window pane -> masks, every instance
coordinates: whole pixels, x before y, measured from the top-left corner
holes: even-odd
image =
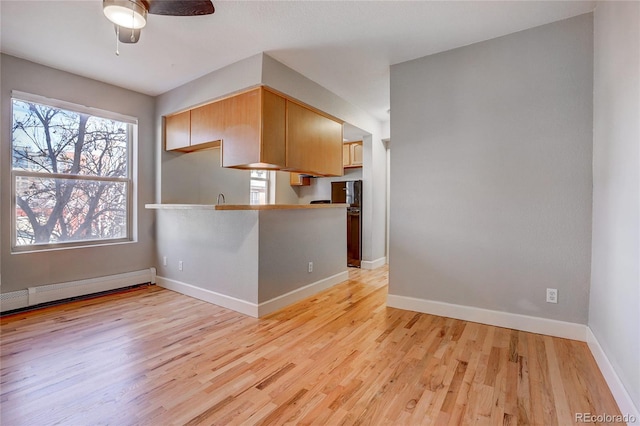
[[[268,175],[269,171],[265,170],[251,170],[251,178],[268,179]]]
[[[265,190],[267,185],[267,181],[253,180],[251,180],[251,190]]]
[[[266,204],[266,193],[264,192],[256,191],[252,190],[250,193],[250,204],[255,205],[253,204],[258,204],[258,205],[262,204]]]
[[[251,180],[250,185],[250,204],[266,204],[267,190],[267,181],[255,180]]]
[[[269,183],[272,172],[267,170],[251,170],[250,175],[250,204],[267,204],[269,197]]]
[[[130,124],[30,102],[13,99],[12,153],[14,170],[25,170],[35,172],[114,177],[128,177],[128,148]]]
[[[59,179],[43,177],[32,177],[16,176],[16,242],[17,246],[103,239],[118,239],[127,237],[127,183],[95,180]]]

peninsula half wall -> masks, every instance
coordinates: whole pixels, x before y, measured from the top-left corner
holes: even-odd
[[[153,204],[146,207],[156,209],[157,255],[159,262],[156,281],[162,287],[255,317],[261,317],[348,279],[346,260],[346,205],[277,205],[255,206],[160,204]]]

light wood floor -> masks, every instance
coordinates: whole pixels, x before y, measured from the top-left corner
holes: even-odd
[[[387,270],[351,271],[349,281],[259,321],[155,286],[2,318],[1,377],[1,425],[186,424],[390,424],[394,425],[501,424],[574,425],[574,413],[619,414],[618,409],[585,343],[389,308],[385,307]]]

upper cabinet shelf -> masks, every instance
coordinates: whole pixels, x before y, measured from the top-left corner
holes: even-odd
[[[342,122],[289,98],[263,87],[259,87],[185,112],[165,117],[166,150],[191,151],[222,144],[222,166],[243,169],[263,169],[284,170],[319,176],[339,176],[343,175]]]

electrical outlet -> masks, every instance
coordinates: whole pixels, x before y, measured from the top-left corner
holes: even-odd
[[[167,266],[167,257],[165,256],[163,256],[163,266]]]
[[[558,303],[558,289],[548,288],[546,290],[546,302],[549,303]]]
[[[181,259],[178,263],[178,265],[179,271],[183,271],[183,262]]]
[[[308,265],[308,271],[309,273],[313,272],[313,262],[309,262]]]

